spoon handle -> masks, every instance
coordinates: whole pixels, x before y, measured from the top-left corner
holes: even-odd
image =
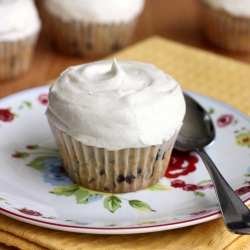
[[[196,151],[201,157],[208,171],[213,182],[214,186],[221,209],[221,211],[223,218],[228,230],[240,234],[250,234],[250,212],[248,208],[229,185],[219,171],[211,159],[207,154],[204,149],[197,149]]]

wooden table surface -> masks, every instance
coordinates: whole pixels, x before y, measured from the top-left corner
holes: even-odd
[[[250,54],[239,54],[220,50],[210,44],[203,38],[199,20],[199,8],[197,0],[146,0],[145,8],[141,16],[134,36],[131,42],[133,44],[143,40],[154,35],[158,35],[182,43],[216,53],[245,62],[250,63]],[[35,52],[32,65],[28,72],[13,80],[5,81],[0,82],[0,98],[25,89],[46,84],[50,80],[55,79],[64,70],[70,66],[85,63],[93,60],[92,59],[84,58],[78,58],[70,57],[57,53],[52,47],[44,28],[42,29]]]

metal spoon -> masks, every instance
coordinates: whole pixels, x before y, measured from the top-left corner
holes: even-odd
[[[223,177],[204,149],[207,146],[213,144],[215,137],[215,130],[209,114],[194,100],[186,94],[184,94],[186,105],[186,114],[184,118],[183,125],[178,136],[174,147],[182,151],[194,150],[200,155],[208,171],[213,182],[214,186],[220,206],[222,215],[226,226],[228,230],[237,234],[250,234],[250,212],[248,208],[229,185]]]

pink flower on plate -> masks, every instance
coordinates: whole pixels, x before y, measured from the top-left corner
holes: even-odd
[[[234,116],[229,114],[223,114],[225,115],[221,115],[217,120],[217,126],[219,127],[223,127],[227,126],[233,122],[234,118]]]
[[[204,185],[199,185],[197,186],[197,190],[203,190],[207,189],[211,189],[215,186],[211,183]]]
[[[48,104],[48,94],[43,93],[38,96],[38,100],[41,104],[46,105]]]

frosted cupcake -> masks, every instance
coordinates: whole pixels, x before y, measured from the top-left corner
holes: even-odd
[[[200,5],[201,9],[201,17],[203,28],[204,33],[207,39],[211,42],[219,47],[229,50],[237,52],[250,52],[250,0],[199,0]]]
[[[163,177],[168,166],[170,156],[176,137],[181,126],[185,111],[185,104],[181,89],[177,82],[162,71],[150,64],[127,61],[115,61],[102,61],[71,67],[64,71],[51,87],[49,94],[49,104],[46,114],[68,174],[73,181],[87,188],[95,190],[115,193],[136,191],[154,185],[159,179]]]
[[[4,80],[19,76],[22,73],[29,69],[32,58],[34,49],[40,29],[41,23],[36,9],[34,4],[32,0],[0,0],[0,80]]]
[[[74,0],[70,1],[66,0],[45,0],[44,5],[45,11],[47,14],[47,23],[50,28],[50,34],[54,44],[60,51],[66,54],[76,56],[95,57],[99,57],[107,55],[126,46],[129,42],[133,33],[138,17],[142,11],[144,6],[144,0],[100,0]]]

